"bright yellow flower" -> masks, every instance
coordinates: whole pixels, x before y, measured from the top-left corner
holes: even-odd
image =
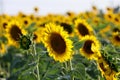
[[[76,20],[75,21],[75,31],[79,37],[80,39],[85,36],[88,35],[93,35],[93,30],[91,26],[83,19],[78,19]]]
[[[72,50],[73,46],[72,45],[72,41],[69,39],[67,38],[69,37],[66,31],[64,31],[62,27],[58,25],[56,25],[53,23],[49,23],[45,25],[45,28],[43,32],[43,36],[44,36],[43,40],[42,40],[45,45],[45,47],[46,47],[48,51],[50,56],[54,58],[55,61],[64,62],[72,58],[73,51]]]
[[[97,40],[95,36],[88,36],[88,35],[84,37],[80,40],[83,41],[84,41],[84,45],[83,46],[80,50],[80,53],[84,56],[89,59],[92,59],[97,60],[99,56],[100,57],[101,56],[100,51],[100,44],[98,40]]]
[[[21,35],[26,34],[26,31],[25,31],[17,20],[13,19],[13,20],[9,22],[6,30],[6,36],[8,40],[8,44],[11,45],[18,46],[17,42],[19,41]]]

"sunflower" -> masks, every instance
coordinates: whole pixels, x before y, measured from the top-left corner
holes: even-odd
[[[105,21],[106,20],[112,22],[114,21],[114,17],[115,17],[114,13],[109,12],[109,13],[104,14]]]
[[[114,45],[119,46],[120,46],[120,32],[116,31],[118,32],[114,32],[112,33],[112,37],[111,41]]]
[[[84,41],[84,42],[83,46],[80,50],[81,55],[85,56],[86,58],[91,59],[97,60],[99,56],[100,57],[101,56],[100,51],[100,44],[98,40],[97,40],[95,36],[90,36],[88,35],[84,37],[80,40],[83,41]]]
[[[112,71],[109,66],[106,62],[102,57],[99,57],[98,62],[97,60],[98,68],[101,72],[102,76],[106,75],[110,75]]]
[[[38,43],[40,43],[42,39],[42,34],[41,36],[40,32],[41,34],[43,29],[41,28],[39,28],[33,33],[34,37],[33,35],[33,40],[37,42]]]
[[[113,9],[113,8],[108,7],[106,8],[107,12],[107,13],[115,11]]]
[[[15,42],[19,41],[21,35],[26,34],[26,31],[25,31],[17,20],[13,19],[13,20],[9,22],[6,30],[6,37],[8,38],[8,42],[10,46],[11,45],[17,46],[17,43]]]
[[[60,23],[61,27],[62,26],[65,31],[67,31],[70,36],[73,36],[73,30],[72,25],[71,25],[67,23]]]
[[[93,5],[92,7],[92,11],[94,14],[98,14],[98,10],[96,6]]]
[[[34,11],[37,12],[39,11],[39,8],[38,7],[34,7]]]
[[[114,32],[112,33],[119,32],[120,32],[120,28],[116,27],[115,28],[114,27],[112,31]]]
[[[68,35],[66,31],[64,31],[62,27],[53,23],[49,23],[45,25],[45,28],[43,32],[43,36],[44,36],[43,40],[42,40],[45,45],[45,48],[46,46],[50,56],[54,58],[55,61],[64,62],[70,59],[71,59],[73,53],[72,48],[73,48],[72,43],[72,41],[68,39]]]
[[[30,25],[32,22],[30,18],[28,17],[23,18],[21,19],[23,24],[23,26],[27,27],[30,26]]]
[[[8,20],[4,19],[2,19],[1,23],[2,21],[1,26],[3,29],[6,29],[8,24]]]
[[[84,20],[80,19],[76,19],[78,20],[75,20],[75,31],[77,34],[78,36],[79,34],[79,38],[81,38],[87,35],[93,35],[93,30],[91,26]]]
[[[120,20],[119,16],[115,15],[114,20],[115,25],[120,25]]]
[[[114,77],[117,75],[117,72],[116,72],[110,68],[106,61],[101,57],[100,57],[97,62],[98,66],[98,68],[100,71],[102,75],[103,76],[107,79],[105,80],[118,80]]]

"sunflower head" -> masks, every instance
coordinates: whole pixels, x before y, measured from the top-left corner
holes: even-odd
[[[38,29],[34,31],[33,36],[33,40],[37,42],[35,43],[40,43],[42,41],[42,37],[45,37],[41,35],[43,34],[40,34],[43,32],[43,28],[36,28]]]
[[[98,68],[101,72],[102,76],[109,75],[110,75],[112,71],[106,61],[101,57],[100,56],[98,62],[97,60],[98,66]]]
[[[39,11],[39,8],[38,7],[34,7],[34,11],[37,12]]]
[[[120,29],[116,27],[116,28],[113,29],[113,33],[116,32],[120,32]]]
[[[114,32],[113,34],[112,32],[112,37],[111,41],[114,45],[119,46],[120,46],[120,33],[118,32]]]
[[[73,45],[72,47],[72,42],[69,38],[68,40],[68,35],[66,31],[63,30],[63,27],[60,26],[53,23],[49,23],[45,25],[45,28],[43,32],[44,37],[43,40],[42,40],[45,45],[45,47],[46,47],[48,51],[50,56],[54,58],[55,61],[64,62],[70,59],[71,59],[73,52],[72,51]]]
[[[102,76],[103,76],[108,80],[116,80],[115,76],[118,74],[113,70],[112,70],[105,60],[105,58],[104,60],[101,56],[97,62],[98,66],[98,68],[101,72]]]
[[[22,36],[24,34],[26,34],[26,32],[23,28],[22,30],[22,27],[17,20],[13,20],[9,22],[6,30],[7,33],[6,36],[8,38],[8,42],[10,45],[14,45],[15,44],[16,46],[16,42],[19,41],[21,35]]]
[[[87,35],[92,35],[93,34],[93,30],[91,26],[84,20],[80,19],[76,19],[78,20],[75,20],[75,31],[78,35],[80,38],[81,38]]]
[[[84,56],[89,59],[93,59],[97,60],[99,56],[100,58],[101,55],[99,49],[100,51],[100,44],[98,40],[97,40],[95,36],[86,36],[84,37],[80,40],[84,41],[84,45],[83,46],[80,50],[80,53]]]

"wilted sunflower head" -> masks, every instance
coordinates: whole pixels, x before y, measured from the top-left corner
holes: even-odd
[[[22,30],[22,27],[17,20],[13,20],[9,22],[6,30],[7,33],[6,36],[8,40],[8,43],[11,45],[17,45],[15,44],[18,40],[19,41],[21,35],[26,34],[26,32],[23,28]]]
[[[45,45],[45,47],[46,47],[48,51],[50,56],[54,58],[55,61],[64,62],[70,59],[71,59],[73,53],[72,52],[72,47],[73,49],[72,42],[69,38],[68,40],[68,35],[66,31],[64,31],[62,27],[53,23],[49,23],[45,25],[45,28],[43,32],[44,37],[43,40],[42,40]]]
[[[98,64],[98,68],[101,72],[101,74],[102,76],[109,75],[113,72],[112,71],[106,61],[105,61],[101,56],[97,62]]]
[[[83,46],[80,50],[81,55],[85,56],[86,58],[91,59],[97,60],[99,56],[100,58],[101,55],[99,49],[100,51],[100,44],[98,40],[97,40],[95,36],[86,36],[82,38],[81,41],[85,41],[84,42]]]
[[[76,19],[78,20],[75,20],[75,31],[78,35],[80,38],[81,38],[87,35],[92,35],[93,34],[93,30],[91,26],[84,20],[80,19]]]
[[[115,76],[118,74],[113,70],[112,70],[105,60],[106,59],[104,59],[101,57],[100,57],[97,62],[98,66],[98,68],[101,72],[102,77],[103,76],[108,80],[116,80]]]

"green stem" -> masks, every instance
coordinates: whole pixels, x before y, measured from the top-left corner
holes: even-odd
[[[71,58],[70,61],[70,70],[73,70]]]
[[[39,64],[37,63],[36,69],[37,71],[37,76],[38,80],[40,80],[39,69]],[[36,49],[35,43],[33,43],[33,48],[35,56],[35,58],[37,54]],[[39,55],[38,57],[38,61],[39,63]]]
[[[71,58],[69,61],[70,67],[71,72],[73,69],[72,62]],[[71,75],[71,80],[74,80],[74,75]]]

